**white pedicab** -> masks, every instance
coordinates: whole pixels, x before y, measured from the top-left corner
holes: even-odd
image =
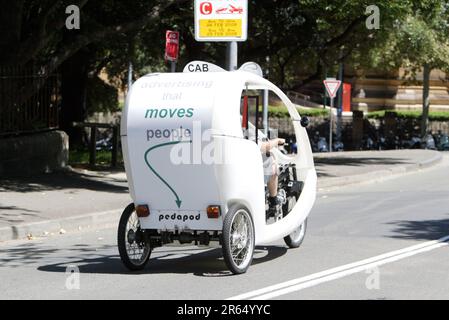
[[[126,267],[132,270],[139,270],[144,267],[150,256],[152,249],[170,243],[209,245],[214,241],[221,244],[226,265],[235,274],[244,273],[251,263],[255,246],[283,239],[290,248],[298,247],[304,239],[307,217],[315,201],[317,179],[311,149],[304,122],[293,105],[283,92],[270,82],[254,74],[242,71],[228,72],[192,73],[170,73],[150,74],[139,79],[134,83],[128,97],[121,124],[121,138],[126,171],[132,202],[124,211],[121,217],[118,230],[118,245],[121,258]],[[257,90],[269,90],[280,98],[288,109],[296,137],[298,154],[292,155],[283,154],[277,149],[271,150],[280,167],[279,182],[279,192],[286,198],[282,205],[278,205],[274,214],[267,214],[267,189],[264,177],[263,159],[259,146],[245,135],[245,119],[249,118],[247,106],[242,109],[242,95]],[[266,138],[260,129],[253,127],[252,133],[257,132],[258,140]]]

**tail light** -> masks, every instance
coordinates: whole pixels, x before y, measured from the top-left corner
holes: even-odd
[[[216,219],[216,218],[220,217],[221,213],[220,206],[214,205],[212,205],[207,207],[207,214],[208,218],[212,218]]]
[[[150,215],[150,211],[148,205],[138,205],[136,208],[136,212],[138,217],[148,217]]]

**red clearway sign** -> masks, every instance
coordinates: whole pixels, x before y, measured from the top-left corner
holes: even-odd
[[[323,81],[324,84],[328,93],[331,98],[335,98],[336,95],[341,84],[341,81],[339,80],[328,80],[328,79]]]
[[[166,33],[166,39],[165,56],[165,60],[172,61],[176,62],[178,58],[179,46],[179,33],[180,32],[167,30]]]

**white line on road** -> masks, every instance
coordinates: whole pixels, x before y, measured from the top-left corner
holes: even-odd
[[[433,250],[448,245],[449,237],[448,235],[437,240],[429,241],[421,244],[408,247],[349,264],[341,266],[303,277],[295,279],[249,292],[226,299],[229,300],[241,300],[245,299],[258,300],[264,300],[276,297],[307,288],[323,283],[338,279],[352,274],[371,269],[378,266],[393,262],[421,253]]]

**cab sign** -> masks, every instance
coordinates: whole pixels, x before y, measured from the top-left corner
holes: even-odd
[[[218,66],[211,63],[206,62],[202,61],[194,61],[190,62],[184,67],[183,72],[187,73],[198,72],[225,72],[225,70]]]

